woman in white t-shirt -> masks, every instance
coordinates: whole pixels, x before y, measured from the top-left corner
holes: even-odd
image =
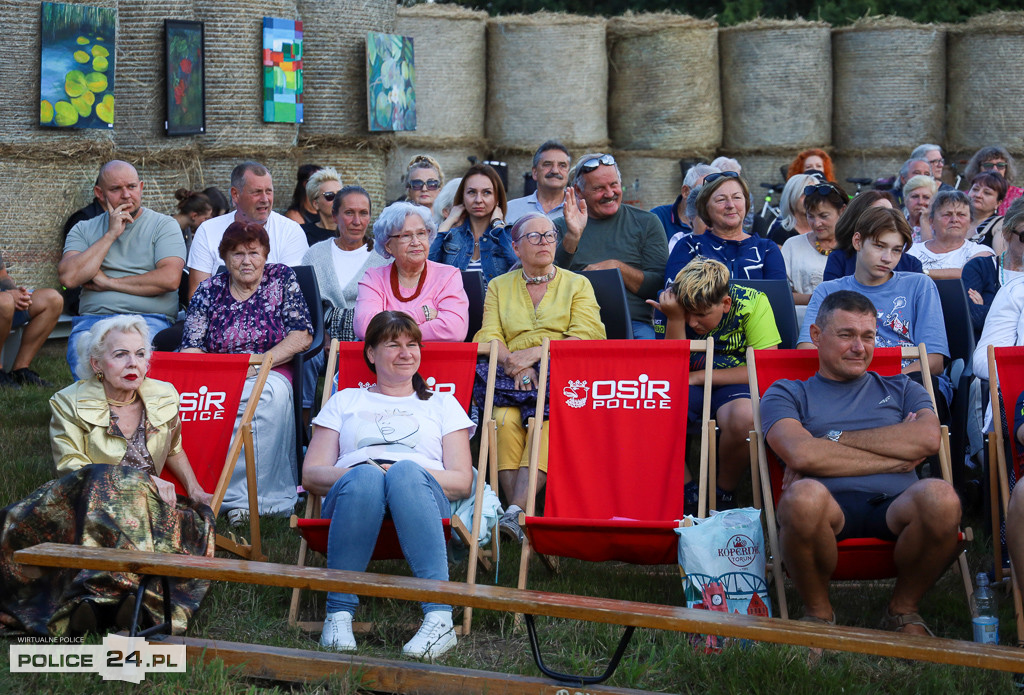
[[[469,440],[475,426],[452,395],[430,392],[419,373],[421,332],[414,320],[402,312],[385,311],[374,316],[367,328],[363,355],[378,381],[367,389],[347,388],[334,395],[313,422],[315,430],[305,458],[302,483],[311,494],[325,495],[321,516],[331,519],[327,556],[328,568],[364,572],[371,557],[385,513],[390,513],[404,554],[415,577],[448,581],[448,563],[441,518],[450,516],[450,501],[470,496],[473,476]],[[418,632],[403,648],[404,655],[436,658],[456,645],[451,605],[423,602],[424,620]],[[339,651],[356,650],[351,624],[359,599],[350,593],[328,592],[326,617],[320,644]]]
[[[814,290],[822,281],[828,256],[836,247],[835,228],[840,216],[845,209],[849,198],[843,189],[833,182],[813,182],[804,188],[803,194],[805,215],[810,232],[789,238],[782,246],[782,254],[786,263],[787,275],[797,310],[798,320],[802,321],[807,305]]]

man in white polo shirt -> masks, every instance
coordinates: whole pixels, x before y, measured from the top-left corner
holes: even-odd
[[[274,194],[272,176],[265,166],[248,160],[235,167],[231,176],[231,196],[236,211],[207,220],[197,230],[188,256],[189,282],[189,298],[194,293],[199,283],[213,275],[223,263],[218,253],[218,248],[224,232],[231,223],[237,221],[262,225],[266,230],[270,240],[269,262],[295,266],[301,264],[303,256],[308,249],[306,238],[300,226],[291,220],[273,211]]]

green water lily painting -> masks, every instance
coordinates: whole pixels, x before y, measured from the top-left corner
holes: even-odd
[[[416,130],[415,68],[413,38],[381,33],[367,32],[368,119],[370,131],[403,131]]]
[[[64,128],[114,128],[114,86],[116,9],[43,2],[41,10],[40,125]]]

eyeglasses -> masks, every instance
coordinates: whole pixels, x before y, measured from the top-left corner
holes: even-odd
[[[1024,229],[1017,229],[1015,230],[1011,230],[1010,234],[1013,234],[1018,237],[1021,242],[1024,242]]]
[[[602,154],[584,161],[579,165],[579,174],[587,174],[597,169],[600,165],[611,166],[616,166],[616,161],[612,155],[608,154]]]
[[[527,240],[533,245],[551,244],[557,242],[557,235],[555,231],[551,230],[544,233],[532,232],[520,236],[517,241]]]
[[[732,171],[726,171],[724,172],[720,172],[708,174],[704,179],[704,184],[709,184],[721,178],[730,178],[739,179],[739,173]]]
[[[408,232],[396,235],[389,235],[388,239],[392,239],[404,245],[411,244],[414,239],[419,242],[424,244],[428,241],[430,234],[426,231],[419,231],[414,233],[408,233]]]
[[[838,188],[829,183],[824,183],[820,184],[804,186],[803,194],[805,197],[816,193],[817,195],[827,196],[833,193],[839,194]]]
[[[939,158],[930,160],[926,160],[927,163],[932,166],[937,165],[944,165],[944,158]]]
[[[321,197],[328,202],[333,202],[333,201],[339,192],[335,191],[329,191],[321,193]]]
[[[427,180],[409,180],[407,186],[412,190],[418,191],[425,188],[432,191],[438,189],[441,185],[439,180],[435,179],[429,179]]]
[[[981,169],[985,171],[989,171],[993,169],[997,169],[1000,171],[1004,171],[1008,168],[1006,162],[983,162],[980,166]]]

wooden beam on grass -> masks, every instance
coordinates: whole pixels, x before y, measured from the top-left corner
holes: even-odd
[[[588,695],[640,695],[648,691],[609,687],[601,685],[578,687],[556,684],[545,678],[511,675],[487,671],[441,666],[423,662],[390,660],[329,652],[183,637],[166,637],[160,643],[185,644],[188,659],[209,662],[220,658],[228,667],[239,667],[246,676],[277,681],[305,682],[327,678],[331,676],[351,674],[359,678],[362,687],[376,692],[399,693],[427,692],[439,695],[461,695],[465,693],[487,693],[491,695],[552,695],[584,692]]]

